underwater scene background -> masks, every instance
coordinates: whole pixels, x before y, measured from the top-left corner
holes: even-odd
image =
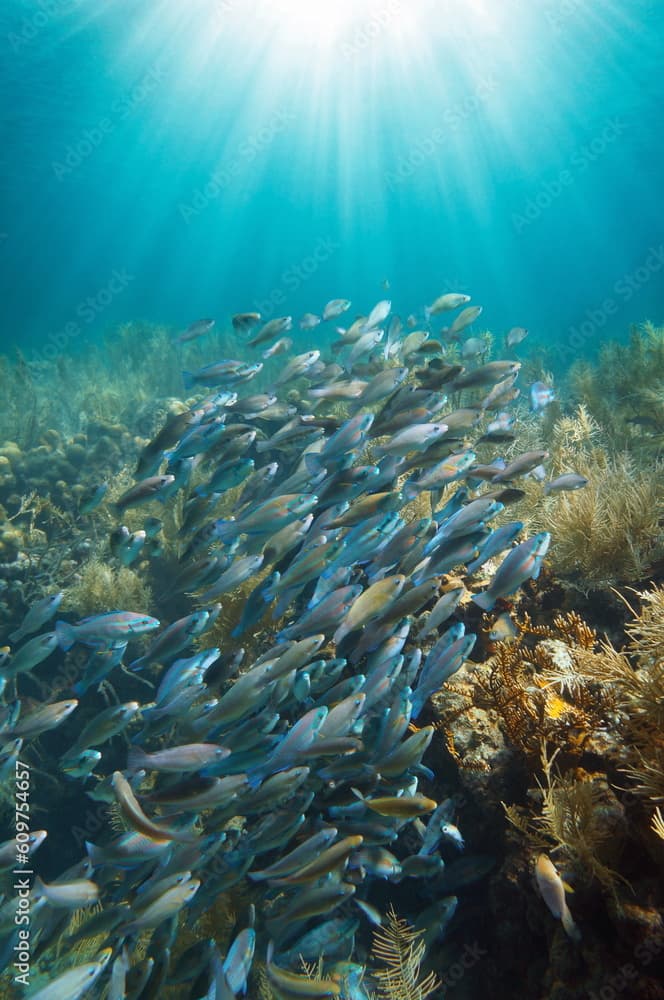
[[[336,0],[111,0],[6,0],[0,10],[2,123],[0,413],[0,997],[220,1000],[319,997],[365,1000],[484,997],[569,1000],[664,996],[664,462],[664,212],[661,195],[664,7],[653,0]]]

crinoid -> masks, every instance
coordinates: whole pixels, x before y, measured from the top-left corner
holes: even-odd
[[[433,972],[423,976],[421,972],[421,965],[425,952],[425,945],[421,938],[421,932],[416,931],[406,920],[399,917],[391,905],[387,912],[385,924],[375,931],[371,954],[375,963],[371,975],[377,985],[377,1000],[423,1000],[433,994],[439,987],[439,982]]]

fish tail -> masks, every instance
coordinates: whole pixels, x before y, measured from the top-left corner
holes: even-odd
[[[103,862],[102,853],[103,855],[103,849],[97,845],[89,841],[85,841],[85,846],[88,857],[93,866],[96,867],[100,866]]]
[[[68,651],[76,642],[76,633],[73,626],[66,622],[60,620],[55,623],[55,632],[58,643],[64,651]]]
[[[472,601],[485,611],[491,611],[495,605],[495,600],[487,590],[483,592],[479,593],[472,596]]]
[[[574,921],[568,906],[565,903],[561,916],[561,921],[564,931],[570,939],[576,942],[580,942],[581,938],[581,933],[578,927]]]
[[[14,632],[10,633],[9,638],[12,643],[18,642],[24,635],[22,628],[15,630]]]
[[[137,771],[141,770],[145,763],[145,754],[141,749],[135,746],[131,746],[128,750],[127,755],[127,770],[132,771]]]
[[[278,595],[277,589],[280,578],[280,573],[275,570],[270,586],[264,590],[262,596],[265,603],[271,603]]]
[[[409,502],[414,499],[418,496],[419,492],[414,483],[410,481],[406,481],[402,489],[402,494],[405,501]]]

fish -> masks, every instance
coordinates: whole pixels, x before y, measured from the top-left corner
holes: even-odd
[[[492,477],[491,482],[496,483],[508,482],[516,477],[524,475],[534,469],[549,457],[548,451],[532,451],[521,454]]]
[[[213,329],[215,325],[215,320],[210,318],[205,318],[193,322],[173,339],[173,344],[182,344],[198,338],[205,335]]]
[[[25,858],[31,857],[39,848],[42,845],[48,834],[46,830],[39,830],[28,833],[27,840],[21,839],[21,843],[25,845],[23,848],[19,848],[17,839],[15,837],[0,844],[0,870],[6,870],[15,866],[18,857]]]
[[[561,920],[564,931],[570,939],[577,943],[581,941],[581,933],[573,919],[566,901],[565,892],[565,886],[560,875],[548,856],[541,853],[537,858],[535,866],[535,878],[540,893],[547,907],[555,918]]]
[[[273,962],[274,948],[273,942],[271,940],[268,945],[266,964],[267,978],[274,988],[278,996],[292,997],[318,998],[323,999],[341,996],[341,986],[336,980],[319,977],[313,978],[282,969]]]
[[[346,837],[319,853],[317,857],[306,864],[298,868],[298,870],[276,878],[273,875],[270,879],[272,885],[294,885],[309,882],[315,882],[319,879],[327,876],[340,867],[344,867],[351,853],[360,848],[364,838],[360,835]]]
[[[152,644],[143,655],[129,664],[129,669],[134,671],[141,670],[156,660],[173,657],[192,642],[191,641],[204,631],[209,622],[210,615],[208,611],[200,610],[175,621],[165,628],[155,639]],[[156,625],[148,630],[152,631],[160,624],[156,619]]]
[[[493,642],[509,642],[517,638],[520,633],[518,628],[514,623],[508,612],[503,612],[494,622],[488,634],[489,639]]]
[[[183,843],[194,843],[199,838],[195,835],[150,821],[141,808],[128,781],[120,771],[114,771],[112,779],[112,785],[116,800],[124,817],[129,825],[137,832],[150,839],[158,842],[169,841],[175,841]]]
[[[517,326],[510,329],[506,335],[505,342],[508,349],[512,348],[523,342],[523,341],[528,335],[528,329]]]
[[[242,334],[246,334],[256,326],[261,321],[261,314],[258,312],[246,312],[234,314],[231,319],[233,329]]]
[[[79,511],[82,515],[91,513],[98,508],[103,501],[107,493],[109,484],[104,482],[97,485],[90,490],[82,494],[79,504]]]
[[[343,621],[334,634],[333,639],[337,646],[347,634],[365,625],[379,617],[386,607],[398,597],[401,592],[406,581],[405,576],[398,574],[384,578],[371,585],[358,596],[350,607]]]
[[[382,816],[388,816],[402,818],[411,818],[431,812],[437,808],[437,802],[423,795],[419,794],[396,796],[382,796],[367,798],[357,789],[353,787],[352,792],[372,811]]]
[[[442,624],[455,612],[463,596],[466,592],[464,587],[458,587],[450,590],[443,594],[438,600],[427,617],[426,622],[421,627],[416,638],[421,639],[425,637]]]
[[[148,633],[158,628],[160,624],[159,620],[148,615],[129,611],[112,611],[84,619],[73,625],[64,621],[56,621],[55,634],[60,647],[67,652],[75,643],[91,646],[107,646],[115,642],[122,641]]]
[[[450,327],[442,331],[448,339],[452,339],[462,331],[472,324],[481,314],[483,310],[482,306],[476,305],[474,306],[468,306],[461,311],[457,316]]]
[[[584,488],[588,483],[589,479],[578,473],[573,472],[561,475],[544,484],[544,491],[545,495],[567,491],[573,491]]]
[[[99,895],[99,887],[90,880],[83,879],[66,882],[54,882],[49,884],[44,882],[38,875],[33,884],[32,897],[35,902],[41,898],[46,899],[51,907],[72,910],[94,905],[98,901]]]
[[[213,744],[190,744],[173,747],[169,747],[149,754],[138,747],[131,747],[128,753],[127,768],[132,771],[142,769],[170,773],[180,773],[192,770],[197,770],[220,762],[226,759],[230,753],[229,749]]]
[[[64,597],[64,592],[60,591],[39,600],[29,608],[19,628],[9,634],[10,642],[15,643],[37,631],[54,617]]]
[[[275,385],[281,385],[304,374],[307,370],[317,362],[320,357],[320,350],[312,350],[296,356],[292,359],[283,368],[275,381]]]
[[[113,705],[99,713],[84,726],[79,735],[74,746],[64,755],[64,759],[77,756],[84,750],[96,745],[101,745],[113,736],[123,731],[138,714],[140,706],[137,700],[118,705]]]
[[[386,320],[390,312],[392,304],[390,300],[381,300],[372,308],[364,324],[364,328],[368,330],[379,325]]]
[[[262,356],[264,360],[286,353],[292,347],[293,343],[292,339],[288,337],[281,337],[271,347],[262,352]]]
[[[511,550],[501,564],[486,591],[473,595],[472,600],[486,611],[492,610],[498,598],[511,595],[528,579],[538,579],[542,561],[548,550],[551,539],[549,532],[540,532]]]
[[[113,953],[113,948],[109,947],[102,950],[94,961],[89,962],[73,967],[50,981],[48,985],[31,994],[31,1000],[75,1000],[85,995],[95,984],[103,972]]]
[[[556,399],[553,388],[540,381],[536,381],[531,386],[529,392],[531,410],[536,413],[541,411],[552,402]]]
[[[350,300],[338,298],[330,300],[323,309],[322,318],[325,321],[336,318],[341,315],[349,309],[351,304]]]
[[[299,323],[300,328],[304,330],[309,330],[313,329],[321,323],[321,316],[308,312],[304,313]]]
[[[9,678],[30,671],[50,656],[58,647],[58,639],[57,632],[50,632],[32,638],[17,650],[9,660],[5,668],[4,676]]]
[[[77,699],[69,699],[58,702],[40,705],[27,715],[20,718],[14,724],[4,735],[18,737],[28,739],[38,736],[58,726],[77,708],[79,703]]]
[[[463,360],[471,360],[488,352],[490,346],[487,340],[482,338],[472,337],[465,341],[462,345],[460,353]]]
[[[275,878],[279,878],[297,871],[303,866],[311,862],[335,840],[338,830],[334,827],[327,827],[310,837],[296,848],[266,869],[249,872],[249,877],[254,881],[258,881]]]
[[[171,484],[175,481],[175,477],[169,474],[153,476],[143,480],[125,492],[115,503],[115,507],[118,512],[122,512],[128,508],[134,506],[154,500],[163,489]]]
[[[148,905],[145,910],[139,912],[132,921],[128,923],[125,929],[129,934],[149,928],[157,927],[169,918],[173,917],[189,904],[201,885],[201,880],[192,878],[167,890],[160,896]]]
[[[284,316],[271,319],[268,321],[247,341],[248,345],[253,347],[274,339],[289,331],[292,327],[292,316]]]
[[[493,385],[509,377],[517,375],[521,367],[520,362],[502,361],[490,361],[474,369],[460,372],[451,380],[450,385],[453,391],[464,389]]]
[[[447,311],[451,311],[467,304],[470,300],[470,296],[462,293],[448,293],[441,294],[430,306],[425,307],[425,317],[428,321],[431,316],[435,316]]]

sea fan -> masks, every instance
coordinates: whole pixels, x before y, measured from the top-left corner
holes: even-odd
[[[372,969],[372,976],[377,985],[379,1000],[425,1000],[441,985],[432,972],[421,978],[421,963],[426,949],[420,932],[415,931],[407,921],[398,917],[391,905],[387,913],[385,925],[375,930],[372,951],[372,956],[375,961],[382,963],[382,967]]]

